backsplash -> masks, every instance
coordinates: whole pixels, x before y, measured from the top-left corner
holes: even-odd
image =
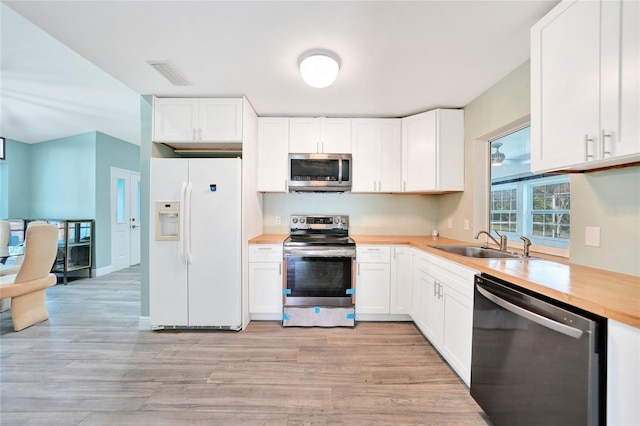
[[[285,234],[289,232],[288,222],[290,214],[345,214],[350,216],[350,233],[354,235],[365,235],[380,234],[389,235],[430,234],[436,224],[437,214],[437,196],[427,195],[358,194],[300,193],[273,194],[264,194],[263,203],[263,233]],[[281,224],[276,224],[276,216],[280,216]]]

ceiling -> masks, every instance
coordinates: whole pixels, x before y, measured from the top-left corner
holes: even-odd
[[[529,58],[529,28],[558,1],[343,1],[10,1],[2,0],[1,56],[2,136],[30,143],[95,130],[135,143],[140,144],[139,95],[202,97],[247,97],[260,116],[400,117],[439,107],[463,107]],[[296,66],[301,55],[311,49],[329,49],[340,57],[341,69],[337,81],[327,89],[316,89],[304,85]],[[152,60],[168,60],[190,86],[173,86],[146,62]]]

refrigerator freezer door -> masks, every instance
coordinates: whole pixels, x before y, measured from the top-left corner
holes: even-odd
[[[183,235],[180,229],[180,240],[164,241],[156,239],[154,233],[150,233],[149,250],[149,288],[150,310],[150,323],[152,327],[161,326],[188,326],[187,271],[187,265],[183,258]],[[183,205],[181,186],[188,181],[188,160],[180,159],[151,159],[150,205],[154,211],[157,201],[178,202]],[[153,210],[150,215],[150,229],[156,229],[158,217]],[[183,216],[181,213],[180,222],[178,226],[182,227]]]
[[[190,258],[188,277],[189,284],[188,301],[190,326],[210,326],[239,329],[242,323],[241,314],[241,159],[189,159],[189,180],[192,186],[187,209],[187,223]]]

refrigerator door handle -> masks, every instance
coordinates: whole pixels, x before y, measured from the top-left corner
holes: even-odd
[[[181,258],[183,263],[187,263],[185,244],[186,232],[186,224],[185,226],[186,218],[186,194],[187,182],[183,182],[181,186],[180,195],[180,221],[181,243],[180,252]]]
[[[186,259],[188,264],[192,264],[190,234],[191,236],[191,225],[190,221],[191,211],[191,200],[193,184],[190,181],[187,185],[186,194],[186,209],[185,226],[186,230],[185,235],[185,243]]]

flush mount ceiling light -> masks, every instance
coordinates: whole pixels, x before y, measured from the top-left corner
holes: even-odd
[[[505,154],[500,152],[499,153],[499,149],[502,145],[502,143],[497,142],[493,144],[492,143],[492,148],[495,148],[496,150],[495,152],[491,154],[491,165],[494,166],[501,166],[503,163],[505,159]]]
[[[324,88],[330,86],[336,79],[339,69],[339,65],[337,56],[331,52],[324,50],[313,50],[302,55],[299,62],[299,66],[302,77],[306,83],[315,88]]]

